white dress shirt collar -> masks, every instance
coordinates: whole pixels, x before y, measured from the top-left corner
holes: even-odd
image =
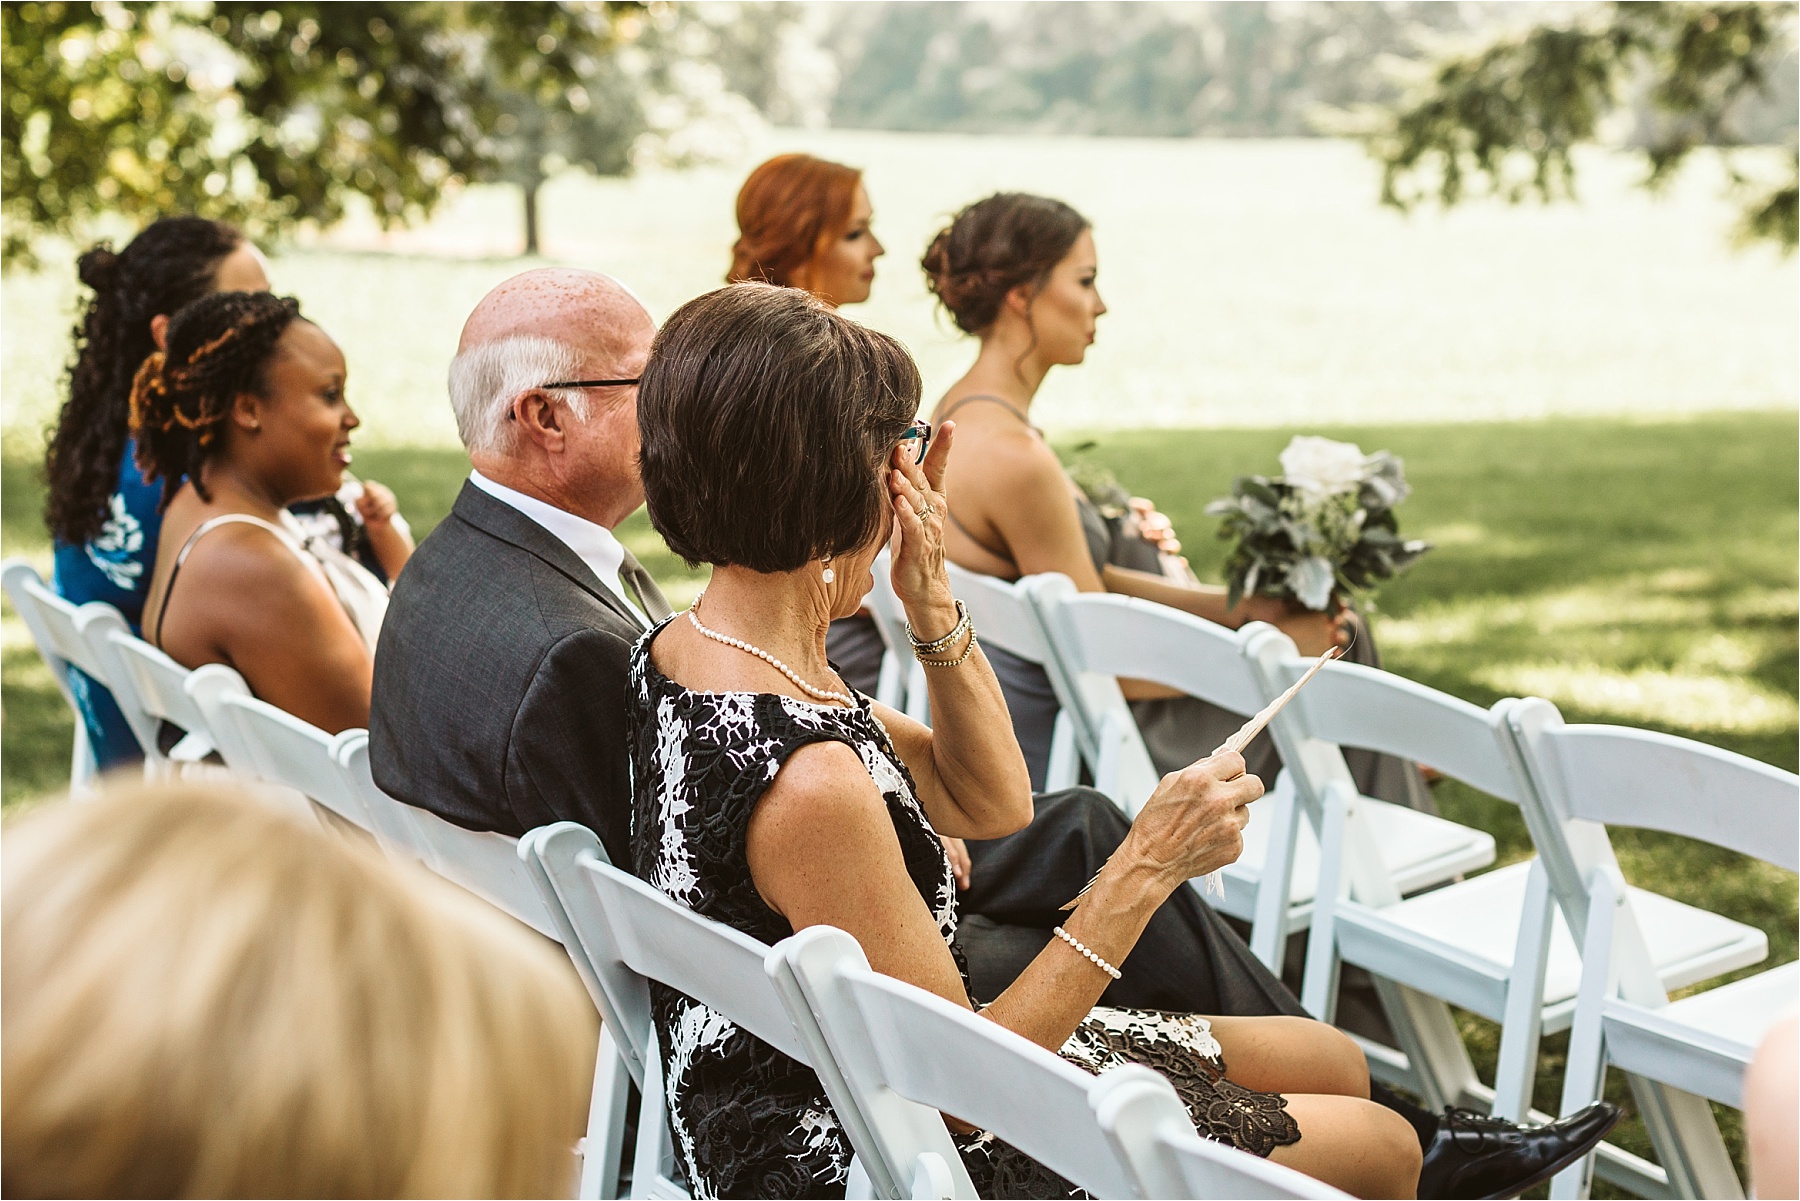
[[[594,575],[646,625],[650,624],[628,591],[622,585],[619,575],[625,550],[610,530],[564,510],[488,479],[478,471],[471,471],[470,482],[492,497],[514,508],[562,541],[593,571]]]

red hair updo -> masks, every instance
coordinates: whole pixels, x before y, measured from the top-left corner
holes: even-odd
[[[775,156],[753,170],[737,195],[736,212],[740,235],[733,249],[733,260],[726,279],[728,283],[754,281],[794,287],[796,272],[812,263],[849,224],[862,173],[859,169],[797,153]]]

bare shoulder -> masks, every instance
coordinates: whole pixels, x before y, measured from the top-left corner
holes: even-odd
[[[818,836],[828,841],[867,820],[872,815],[887,823],[885,803],[856,750],[842,741],[824,740],[803,746],[788,757],[758,803],[753,823],[766,827],[790,828],[800,837]]]
[[[295,588],[300,579],[312,580],[312,571],[291,546],[273,532],[247,522],[232,522],[213,529],[193,545],[181,572],[192,579],[201,579],[218,588],[232,590],[242,599],[249,596],[278,595]]]

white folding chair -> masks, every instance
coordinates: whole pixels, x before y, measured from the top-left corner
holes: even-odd
[[[964,602],[980,640],[1044,668],[1055,688],[1059,667],[1028,591],[1030,577],[1012,583],[947,564],[949,578],[955,595]],[[1079,714],[1071,714],[1066,707],[1055,718],[1044,791],[1053,791],[1073,786],[1079,781],[1081,747],[1076,740],[1086,724]]]
[[[1433,1099],[1481,1106],[1514,1121],[1529,1116],[1540,1034],[1568,1026],[1581,967],[1577,947],[1560,916],[1546,858],[1518,863],[1408,898],[1382,869],[1366,814],[1373,803],[1357,796],[1337,747],[1354,746],[1414,759],[1525,811],[1535,839],[1535,787],[1519,759],[1508,723],[1515,701],[1501,701],[1487,711],[1395,675],[1355,665],[1329,663],[1275,722],[1286,743],[1296,746],[1296,789],[1322,808],[1321,873],[1301,1000],[1316,1017],[1332,1020],[1340,961],[1354,963],[1374,973],[1410,1064]],[[1642,896],[1662,927],[1654,941],[1655,968],[1672,988],[1754,961],[1767,952],[1764,937],[1754,929],[1649,893]],[[1504,1025],[1493,1092],[1480,1085],[1444,1001]],[[1309,667],[1284,640],[1266,635],[1252,646],[1274,689],[1285,688]],[[1630,1183],[1655,1179],[1654,1165],[1608,1146],[1608,1172]]]
[[[67,671],[72,665],[110,690],[111,683],[105,658],[96,650],[96,642],[112,629],[130,631],[122,615],[114,607],[95,601],[78,607],[55,594],[29,562],[15,558],[0,564],[0,583],[28,631],[74,717],[74,738],[71,756],[69,791],[78,795],[86,791],[97,768],[84,719],[74,699]],[[140,715],[136,718],[120,704],[139,742],[154,750],[154,734],[146,745]]]
[[[987,1131],[1099,1197],[1339,1197],[1343,1194],[1303,1175],[1231,1148],[1200,1139],[1171,1084],[1150,1069],[1131,1064],[1092,1076],[1008,1029],[910,984],[872,971],[853,936],[831,927],[811,927],[776,948],[853,1093],[867,1112],[879,1114],[882,1103],[901,1099],[952,1114]],[[914,1197],[967,1197],[960,1160],[945,1161],[938,1147],[908,1147],[903,1133],[888,1140],[891,1147],[912,1151]]]
[[[101,639],[101,653],[108,663],[113,695],[135,730],[141,720],[140,740],[145,754],[147,777],[157,778],[202,761],[217,748],[211,728],[188,685],[195,673],[125,629],[109,628]],[[208,674],[199,689],[203,695],[248,694],[248,687],[235,670],[219,663],[199,669]],[[159,748],[159,723],[166,722],[184,731],[184,736],[165,757]]]
[[[607,1011],[600,992],[565,916],[521,849],[521,841],[498,833],[467,831],[387,795],[374,783],[370,768],[367,730],[348,730],[333,739],[334,756],[347,787],[357,799],[378,842],[391,858],[416,861],[563,946],[603,1016]],[[613,1026],[605,1025],[599,1040],[588,1133],[582,1144],[584,1198],[616,1196],[608,1165],[616,1165],[624,1127],[627,1079],[620,1073],[621,1052],[613,1038]]]
[[[1626,886],[1603,838],[1607,824],[1653,829],[1727,848],[1791,871],[1800,870],[1800,777],[1728,751],[1665,734],[1606,725],[1565,725],[1550,703],[1533,699],[1515,707],[1510,722],[1539,798],[1535,824],[1548,828],[1570,891],[1571,922],[1583,925],[1582,962],[1562,1102],[1564,1114],[1598,1099],[1608,1064],[1661,1087],[1637,1088],[1649,1133],[1677,1196],[1743,1196],[1704,1098],[1741,1108],[1743,1074],[1764,1032],[1800,998],[1800,964],[1792,963],[1672,1002],[1665,991],[1761,958],[1767,950],[1759,932],[1742,934],[1737,951],[1698,946],[1690,964],[1671,974],[1658,952],[1672,925],[1703,925],[1655,894]],[[1592,1161],[1583,1161],[1557,1177],[1553,1197],[1587,1196]]]
[[[519,840],[497,832],[469,830],[387,795],[374,783],[369,765],[367,732],[358,730],[341,734],[333,750],[340,769],[368,822],[367,827],[391,854],[420,861],[432,871],[480,897],[541,934],[561,942],[564,928],[541,892],[534,873],[519,859]]]
[[[896,1173],[886,1145],[854,1102],[807,1008],[769,947],[733,929],[699,916],[609,863],[596,835],[584,826],[564,822],[530,831],[521,844],[521,856],[533,865],[541,885],[555,901],[584,955],[583,976],[593,987],[623,1060],[642,1093],[633,1174],[633,1196],[673,1196],[674,1153],[668,1134],[661,1064],[650,1008],[647,980],[655,979],[716,1010],[753,1035],[816,1072],[855,1152],[847,1196],[908,1197],[911,1176]],[[882,1110],[881,1130],[902,1133],[911,1145],[931,1144],[953,1176],[962,1168],[938,1114],[894,1098]],[[591,1194],[584,1174],[583,1196]]]
[[[298,792],[363,831],[375,834],[375,826],[339,760],[339,752],[347,740],[366,732],[352,729],[334,736],[274,706],[244,693],[219,696],[207,717],[213,729],[230,728],[227,744],[235,749],[222,753],[228,767],[240,774]]]
[[[1116,678],[1142,679],[1170,687],[1247,717],[1266,703],[1268,682],[1248,657],[1247,647],[1274,629],[1259,623],[1236,631],[1162,605],[1123,596],[1079,593],[1067,576],[1045,574],[1026,585],[1062,669],[1051,674],[1067,713],[1086,713],[1091,732],[1076,739],[1089,757],[1096,787],[1134,815],[1159,782]],[[1290,931],[1305,929],[1311,917],[1320,858],[1313,825],[1299,820],[1291,777],[1286,772],[1251,810],[1241,858],[1222,872],[1225,895],[1212,901],[1223,912],[1252,923],[1252,951],[1279,975]],[[1404,893],[1431,887],[1493,862],[1496,847],[1491,835],[1401,806],[1371,801],[1366,811],[1384,867]],[[1306,751],[1280,745],[1279,730],[1272,732],[1284,757]],[[1284,882],[1265,891],[1264,880]]]

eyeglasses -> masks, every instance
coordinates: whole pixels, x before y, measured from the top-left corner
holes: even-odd
[[[916,442],[916,451],[909,451],[912,455],[912,462],[918,464],[923,462],[933,433],[933,426],[928,422],[918,419],[900,437],[898,441],[901,448],[907,448],[907,443]]]
[[[542,390],[571,389],[581,389],[601,387],[632,386],[640,383],[640,378],[566,381],[550,383],[538,386]],[[516,420],[516,414],[509,410],[506,419],[510,421]]]

